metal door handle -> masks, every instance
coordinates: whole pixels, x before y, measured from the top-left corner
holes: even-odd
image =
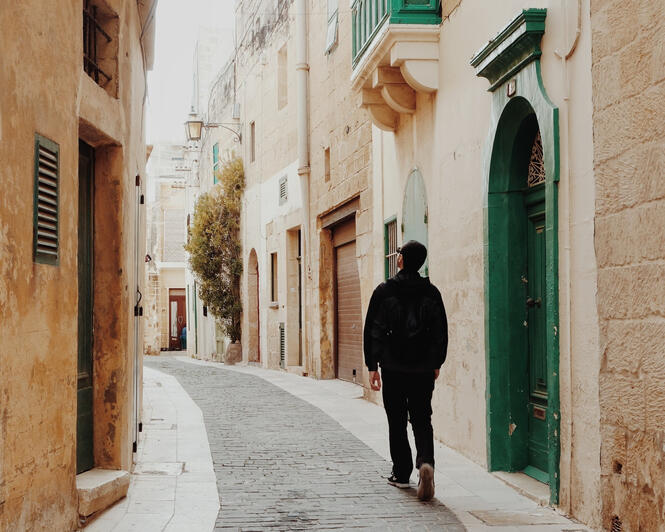
[[[534,300],[533,298],[529,297],[526,302],[527,307],[531,308],[536,307],[540,308],[542,303],[541,297]]]

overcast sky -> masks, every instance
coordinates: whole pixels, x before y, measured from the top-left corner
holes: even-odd
[[[152,144],[160,142],[184,143],[184,122],[189,111],[192,94],[193,57],[198,30],[200,26],[218,28],[222,31],[233,30],[234,0],[159,0],[156,15],[155,58],[153,71],[148,74],[148,103],[146,129],[147,143]]]

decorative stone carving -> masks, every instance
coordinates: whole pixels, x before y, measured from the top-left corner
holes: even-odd
[[[438,90],[439,27],[420,25],[388,24],[383,31],[376,36],[373,43],[364,54],[362,59],[354,69],[352,77],[352,89],[362,93],[360,106],[367,109],[374,124],[382,130],[394,131],[399,127],[399,114],[413,114],[416,110],[416,92],[431,93]]]

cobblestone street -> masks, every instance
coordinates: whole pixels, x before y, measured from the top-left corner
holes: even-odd
[[[171,358],[147,359],[146,365],[174,375],[203,412],[212,454],[221,502],[216,528],[251,530],[271,528],[284,530],[369,528],[400,530],[466,530],[453,513],[437,500],[423,504],[416,498],[415,489],[399,490],[388,485],[382,477],[390,474],[390,464],[319,409],[258,377],[218,368],[186,364]]]
[[[316,381],[280,372],[237,366],[232,368],[178,357],[145,358],[146,368],[174,377],[202,412],[219,493],[220,506],[215,525],[216,530],[319,530],[342,529],[477,531],[581,531],[585,528],[521,496],[496,478],[444,446],[437,444],[437,497],[429,503],[421,503],[416,496],[414,473],[411,489],[399,490],[387,484],[385,478],[390,472],[390,462],[386,460],[384,414],[382,409],[359,398],[357,387],[338,381]],[[172,520],[169,526],[156,525],[155,530],[179,530]],[[180,418],[178,427],[186,421]]]

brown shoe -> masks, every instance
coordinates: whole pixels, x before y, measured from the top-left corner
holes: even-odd
[[[428,501],[433,498],[435,489],[434,486],[434,469],[432,465],[425,463],[419,468],[419,481],[417,491],[418,498],[422,501]]]

